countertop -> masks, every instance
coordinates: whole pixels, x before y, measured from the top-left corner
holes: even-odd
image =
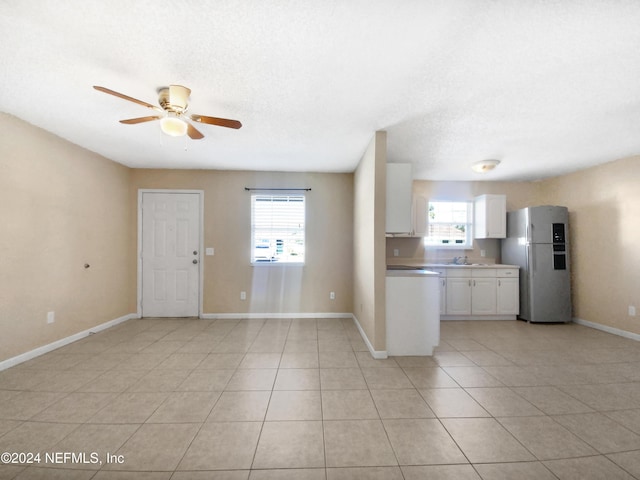
[[[418,264],[408,263],[403,264],[393,264],[387,265],[387,275],[390,271],[397,272],[409,272],[422,271],[437,268],[437,269],[448,268],[453,268],[457,269],[461,268],[482,269],[519,269],[520,267],[516,265],[502,264],[482,264],[484,263],[464,264],[438,263],[422,263]]]
[[[440,274],[437,272],[430,271],[425,269],[391,269],[387,268],[386,276],[391,277],[427,277],[431,276],[438,277]]]
[[[481,263],[475,264],[442,264],[444,263],[437,264],[428,264],[420,265],[421,267],[430,268],[495,268],[505,269],[516,268],[521,268],[517,265],[501,264],[485,264]]]

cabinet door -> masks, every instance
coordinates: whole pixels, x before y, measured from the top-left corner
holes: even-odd
[[[501,195],[491,195],[487,197],[486,209],[487,211],[486,218],[487,238],[506,238],[506,198]]]
[[[487,315],[496,314],[496,278],[473,278],[472,295],[472,306],[471,310],[473,315]]]
[[[486,194],[475,198],[474,207],[474,233],[475,238],[506,238],[506,195]]]
[[[418,237],[423,237],[427,235],[427,226],[428,204],[426,197],[420,195],[416,195],[413,200],[413,230],[412,235]]]
[[[497,278],[497,314],[511,315],[515,315],[519,314],[519,278]]]
[[[446,314],[446,305],[447,301],[446,290],[447,292],[446,283],[446,278],[439,278],[440,288],[440,314],[442,315]]]
[[[446,315],[471,315],[471,278],[447,278],[446,283]]]
[[[386,227],[385,231],[388,233],[402,233],[407,234],[411,232],[412,228],[412,164],[387,164],[386,169]]]

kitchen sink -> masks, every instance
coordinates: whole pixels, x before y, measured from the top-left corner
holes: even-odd
[[[448,263],[436,263],[428,264],[427,267],[430,266],[452,267],[453,266],[488,266],[488,264],[482,263],[456,263],[450,262]]]
[[[423,268],[418,266],[417,266],[397,265],[388,265],[386,270],[420,270]]]
[[[488,266],[488,264],[482,263],[467,263],[463,264],[455,263],[449,262],[451,263],[431,263],[424,265],[420,266],[402,265],[387,265],[387,270],[420,270],[427,269],[435,267],[459,267],[482,266]]]

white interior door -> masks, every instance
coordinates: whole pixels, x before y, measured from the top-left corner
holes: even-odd
[[[148,317],[190,317],[199,315],[200,268],[200,193],[170,193],[142,192],[142,277],[141,301],[142,315]]]

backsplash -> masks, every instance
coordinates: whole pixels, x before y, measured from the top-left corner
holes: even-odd
[[[386,237],[386,254],[387,264],[420,263],[447,263],[452,261],[454,257],[468,257],[468,262],[473,263],[481,263],[494,264],[500,262],[500,240],[496,239],[476,239],[473,243],[474,248],[469,250],[457,249],[443,249],[425,248],[423,238],[415,237]],[[393,255],[397,249],[398,256]],[[484,249],[485,256],[482,255]]]

